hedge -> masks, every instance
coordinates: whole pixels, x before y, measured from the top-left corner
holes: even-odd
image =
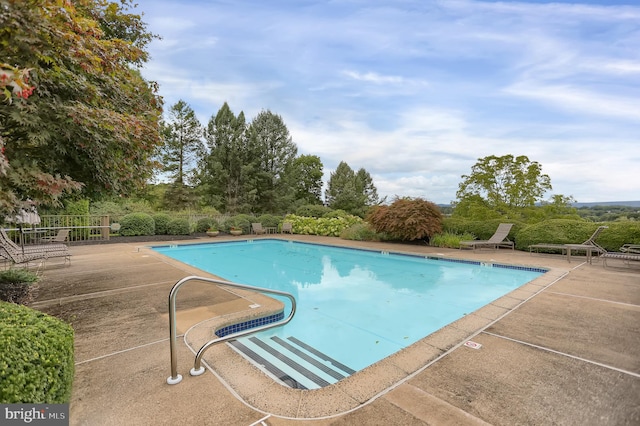
[[[119,233],[123,236],[155,235],[155,223],[153,218],[151,215],[144,213],[131,213],[124,216],[120,222],[121,226]]]
[[[70,325],[58,319],[24,306],[4,302],[0,302],[0,375],[2,382],[0,389],[0,403],[6,404],[19,403],[50,403],[55,404],[66,403],[70,401],[74,369],[74,333]]]
[[[168,223],[172,220],[171,216],[165,213],[159,213],[152,216],[155,226],[155,235],[168,235],[167,227]]]
[[[361,218],[356,216],[349,216],[345,218],[322,218],[302,217],[290,214],[284,218],[284,222],[292,222],[293,233],[297,234],[308,235],[331,236],[338,237],[346,229],[356,224],[364,222]]]
[[[622,245],[627,243],[640,244],[640,222],[619,222],[597,223],[587,221],[560,219],[552,219],[525,227],[517,235],[516,248],[527,251],[529,245],[540,243],[567,244],[581,243],[587,240],[599,226],[604,225],[609,227],[602,231],[596,239],[596,243],[608,251],[617,251]]]
[[[167,235],[190,235],[190,225],[188,219],[174,219],[169,221],[167,225]]]

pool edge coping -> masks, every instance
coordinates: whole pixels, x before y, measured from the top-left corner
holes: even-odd
[[[204,364],[227,388],[239,400],[255,410],[277,417],[295,420],[316,420],[340,416],[370,403],[405,382],[454,350],[556,282],[569,272],[563,268],[548,267],[541,276],[515,289],[486,305],[443,327],[409,346],[338,382],[320,389],[308,390],[292,389],[278,383],[241,356],[227,345],[218,345],[210,350],[204,358]],[[209,276],[215,275],[170,258],[157,251],[153,247],[181,245],[217,244],[228,242],[243,242],[254,238],[242,238],[217,242],[184,242],[143,247],[151,252],[193,271]],[[383,250],[292,240],[285,237],[286,241],[375,252],[385,252]],[[405,251],[392,251],[396,254],[441,260],[456,259],[445,255],[427,255]],[[482,262],[470,261],[475,264],[505,264],[501,262]],[[531,270],[529,266],[509,264],[517,269],[521,266]],[[280,238],[268,237],[264,239],[284,240]],[[191,351],[195,353],[193,348],[187,344]]]

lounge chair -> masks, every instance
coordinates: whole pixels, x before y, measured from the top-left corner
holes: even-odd
[[[607,265],[607,260],[612,259],[622,260],[625,264],[630,265],[630,262],[633,261],[640,262],[640,252],[637,253],[633,252],[605,252],[600,256],[603,260],[603,266],[606,267]]]
[[[508,223],[504,223],[499,225],[494,234],[487,240],[460,241],[460,248],[471,248],[473,249],[485,247],[496,249],[503,247],[510,247],[513,251],[514,247],[514,243],[507,238],[513,224]]]
[[[282,224],[281,233],[286,233],[293,234],[292,225],[292,223],[290,222],[285,222]]]
[[[640,254],[640,244],[625,244],[621,247],[620,247],[619,251],[623,253]]]
[[[266,232],[267,231],[263,228],[261,223],[252,223],[252,228],[251,232],[254,234],[265,234]]]
[[[4,229],[0,228],[0,256],[16,264],[22,264],[37,260],[41,260],[45,261],[50,258],[63,257],[66,265],[67,260],[70,262],[71,255],[66,245],[61,243],[57,243],[34,245],[29,245],[24,247],[19,246],[9,237]]]
[[[591,236],[587,240],[580,244],[565,244],[543,243],[534,244],[529,246],[530,253],[534,251],[538,252],[542,249],[560,250],[563,254],[570,250],[583,250],[588,251],[588,256],[593,251],[599,253],[604,253],[607,251],[594,241],[603,230],[609,228],[606,226],[599,226]]]
[[[43,237],[41,240],[45,242],[52,243],[56,242],[63,243],[66,241],[69,235],[70,230],[68,229],[62,229],[58,231],[58,232],[55,236],[51,236]]]

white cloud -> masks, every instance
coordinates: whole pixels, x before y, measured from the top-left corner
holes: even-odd
[[[372,174],[380,195],[424,196],[437,203],[453,200],[461,175],[468,173],[477,159],[489,155],[526,155],[551,176],[554,192],[575,196],[579,201],[639,199],[640,181],[620,179],[619,170],[634,170],[640,163],[636,148],[640,125],[640,7],[614,6],[604,0],[601,5],[573,3],[492,2],[471,0],[335,2],[268,2],[186,1],[181,4],[160,0],[139,0],[152,30],[164,38],[151,44],[152,61],[143,70],[145,77],[160,82],[160,93],[169,105],[182,98],[192,106],[204,124],[226,100],[237,115],[242,109],[249,120],[264,108],[282,115],[301,153],[319,155],[325,166],[325,180],[341,160],[355,169],[363,167]]]

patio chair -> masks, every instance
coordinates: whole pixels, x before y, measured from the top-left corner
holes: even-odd
[[[285,222],[282,224],[281,233],[286,233],[293,234],[292,225],[292,223],[290,222]]]
[[[16,264],[22,264],[37,260],[41,260],[45,261],[50,258],[63,257],[65,262],[70,261],[71,255],[66,245],[61,243],[55,243],[35,245],[29,245],[25,247],[19,246],[9,237],[4,229],[0,228],[0,256]]]
[[[607,260],[612,259],[617,259],[622,261],[629,266],[632,261],[640,262],[640,252],[632,252],[629,251],[625,252],[606,252],[600,255],[603,260],[603,266],[606,267],[607,265]],[[640,248],[637,244],[636,246]]]
[[[261,223],[252,223],[252,227],[251,232],[254,234],[265,234],[266,232],[267,231],[263,228]]]
[[[584,246],[583,249],[598,252],[599,254],[607,252],[606,250],[596,243],[595,240],[603,230],[608,228],[608,226],[599,226],[591,236],[587,240],[582,243],[578,244],[565,244],[543,243],[534,244],[529,246],[530,253],[535,249],[537,253],[541,249],[547,249],[560,250],[564,254],[570,248],[579,250],[581,246]]]
[[[501,223],[498,227],[494,234],[487,240],[460,241],[460,248],[471,248],[475,250],[477,248],[487,247],[495,249],[502,247],[510,247],[513,251],[514,247],[514,243],[507,238],[513,224],[507,223]]]
[[[62,229],[58,231],[58,232],[55,236],[51,236],[43,237],[41,240],[45,242],[51,243],[55,242],[64,243],[67,239],[69,236],[70,230],[68,229]]]
[[[619,251],[623,253],[640,254],[640,244],[625,244],[621,247],[620,247]]]

